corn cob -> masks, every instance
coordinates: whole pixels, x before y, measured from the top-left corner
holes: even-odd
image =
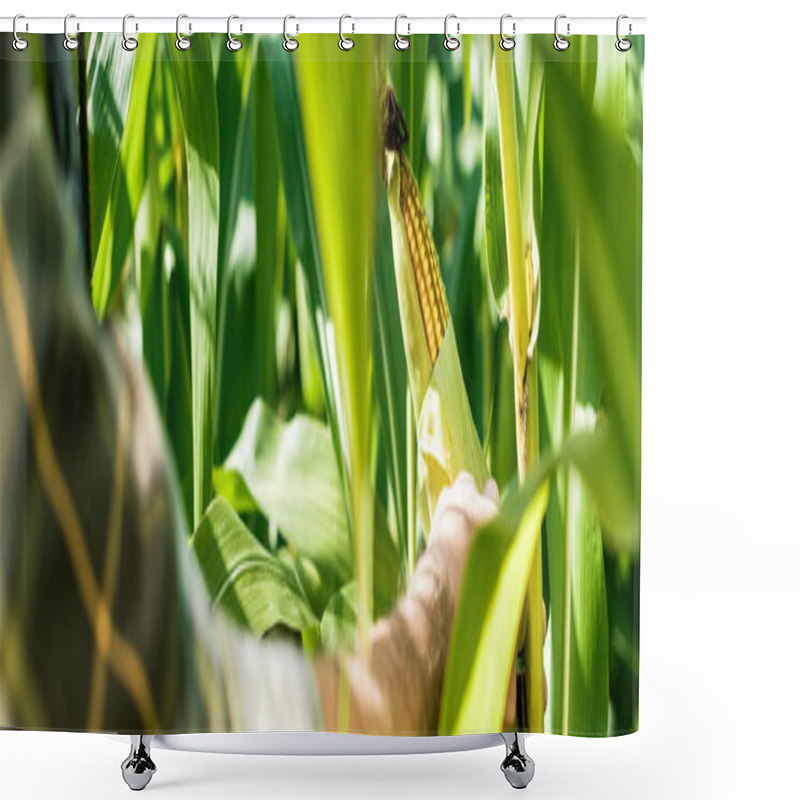
[[[432,363],[436,361],[448,321],[448,313],[438,258],[434,245],[416,181],[406,159],[401,155],[399,162],[400,172],[399,201],[412,262],[418,298],[424,326],[426,342]]]
[[[438,259],[416,180],[403,152],[408,136],[403,114],[391,89],[386,89],[384,103],[384,176],[389,204],[396,278],[404,344],[418,440],[420,490],[429,502],[421,504],[423,527],[426,531],[440,493],[463,470],[471,473],[482,487],[488,474],[469,405]]]

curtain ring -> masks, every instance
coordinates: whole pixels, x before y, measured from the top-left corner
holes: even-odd
[[[76,14],[67,14],[64,19],[64,40],[63,45],[66,50],[73,51],[79,47],[80,42],[76,35],[74,36],[69,34],[68,29],[68,24],[70,19],[76,19]],[[76,23],[76,31],[79,30],[79,25]]]
[[[353,49],[355,42],[351,37],[344,36],[343,31],[343,24],[345,19],[352,19],[351,15],[345,14],[340,17],[339,24],[339,38],[340,36],[339,45],[340,49],[344,51],[348,51]],[[355,28],[353,23],[353,32]]]
[[[19,14],[14,17],[12,29],[13,35],[13,46],[16,51],[21,52],[27,48],[29,43],[28,40],[19,36],[17,31],[18,21],[21,19],[26,19],[25,15]],[[27,29],[27,22],[26,24],[26,31]]]
[[[408,38],[404,37],[399,34],[399,21],[402,19],[408,19],[406,15],[402,14],[395,17],[395,41],[394,46],[399,51],[406,51],[410,46],[410,41]],[[408,32],[410,35],[410,24],[408,24]]]
[[[504,34],[504,23],[506,19],[512,19],[512,14],[504,14],[500,20],[500,37],[499,46],[502,50],[507,51],[512,50],[515,46],[515,39],[508,37]],[[516,23],[512,22],[512,37],[516,32]]]
[[[183,51],[188,50],[191,45],[191,40],[182,35],[180,29],[180,24],[182,19],[188,18],[188,14],[179,14],[176,19],[176,40],[175,45],[178,50]],[[189,25],[189,31],[191,34],[191,22]]]
[[[627,38],[621,37],[620,32],[620,24],[623,19],[628,19],[628,15],[621,15],[617,18],[616,27],[616,38],[617,40],[615,44],[616,49],[621,52],[627,52],[632,47],[632,42]],[[629,32],[630,34],[631,27],[629,23]]]
[[[292,52],[298,49],[299,45],[299,40],[288,35],[288,24],[289,20],[294,20],[297,18],[291,15],[287,15],[284,19],[283,28],[283,37],[284,35],[283,48],[288,52]]]
[[[443,46],[449,51],[456,51],[460,46],[460,40],[457,38],[450,35],[448,31],[448,23],[450,19],[457,19],[456,14],[449,14],[445,17],[444,24],[444,37]],[[457,33],[460,33],[460,23],[457,23]]]
[[[568,49],[570,44],[569,40],[560,36],[558,29],[558,24],[560,19],[565,19],[568,17],[564,14],[560,14],[555,17],[554,30],[555,37],[554,46],[557,51],[564,51]],[[567,26],[567,35],[570,35],[570,24],[568,21]]]
[[[238,15],[232,15],[228,17],[227,28],[227,32],[228,40],[226,45],[229,51],[234,52],[238,52],[243,46],[242,40],[233,36],[231,30],[231,24],[234,19],[239,19]],[[241,32],[241,25],[240,30]]]
[[[122,40],[121,45],[124,50],[131,52],[135,50],[138,46],[138,39],[134,36],[128,35],[127,30],[127,23],[129,19],[135,19],[134,15],[128,14],[123,17],[122,26]],[[135,25],[135,30],[138,31],[138,22]]]

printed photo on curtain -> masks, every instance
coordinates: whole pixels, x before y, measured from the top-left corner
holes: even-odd
[[[568,49],[554,48],[552,35],[518,35],[512,49],[498,48],[498,36],[464,34],[452,51],[437,36],[415,35],[404,50],[387,35],[357,35],[349,50],[332,34],[270,35],[246,35],[237,48],[226,35],[196,33],[179,49],[173,34],[81,34],[80,47],[64,47],[61,35],[29,34],[24,52],[2,33],[0,55],[0,726],[24,729],[172,733],[310,730],[418,736],[512,731],[604,736],[638,729],[641,358],[642,103],[644,37],[622,51],[613,36],[571,36]]]

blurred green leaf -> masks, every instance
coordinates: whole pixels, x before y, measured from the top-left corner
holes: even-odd
[[[378,86],[373,61],[377,54],[377,37],[359,38],[360,59],[348,59],[345,53],[330,50],[332,36],[313,36],[304,41],[304,47],[294,57],[322,267],[335,348],[336,381],[346,466],[344,484],[356,575],[359,643],[366,651],[373,614],[373,555],[374,491],[371,478],[371,403],[372,317],[368,303],[371,293],[376,204],[379,170]]]
[[[211,503],[190,541],[190,546],[196,557],[214,606],[221,606],[243,626],[256,635],[261,636],[275,626],[280,625],[299,631],[316,624],[317,620],[304,596],[292,567],[269,553],[250,532],[224,498],[217,498]]]
[[[123,135],[128,123],[136,124],[134,119],[128,120],[128,106],[131,93],[135,59],[133,55],[123,58],[119,55],[119,35],[93,32],[88,38],[86,60],[86,120],[88,137],[89,217],[91,232],[91,258],[96,256],[113,180],[119,159]]]
[[[387,204],[381,203],[373,295],[374,329],[376,333],[375,382],[376,404],[380,423],[378,434],[385,450],[394,501],[393,505],[398,535],[398,547],[401,553],[407,553],[409,537],[415,536],[416,520],[408,518],[407,496],[408,490],[407,436],[416,432],[407,430],[406,399],[408,383],[397,294],[392,259],[392,248]]]
[[[223,466],[214,471],[215,490],[227,499],[236,510],[241,512],[259,510],[278,527],[297,552],[311,559],[332,589],[337,588],[352,576],[348,531],[341,495],[340,483],[330,430],[326,425],[308,416],[298,415],[285,424],[258,398],[250,408],[239,436]]]
[[[331,430],[342,482],[342,492],[344,497],[344,469],[338,402],[334,374],[336,355],[326,329],[326,324],[330,317],[326,295],[315,209],[313,202],[305,137],[292,54],[285,52],[280,37],[266,37],[264,43],[273,95],[288,224],[293,244],[306,278],[304,284],[308,293],[307,306],[314,324],[314,340],[325,383],[325,400],[327,416]]]
[[[99,319],[105,318],[116,293],[133,240],[135,213],[139,206],[145,178],[145,141],[148,117],[147,109],[157,41],[157,37],[147,36],[142,38],[135,55],[125,53],[126,59],[135,60],[127,114],[122,131],[119,158],[115,160],[109,151],[113,149],[113,134],[107,131],[105,136],[98,132],[102,139],[100,155],[97,159],[90,159],[90,183],[93,187],[91,205],[93,241],[96,227],[100,228],[99,241],[94,258],[92,278],[92,300]],[[105,98],[106,108],[94,110],[90,116],[101,119],[114,113],[110,107],[116,104],[119,112],[120,99],[109,90]],[[125,76],[109,76],[103,82],[112,85]],[[111,65],[121,58],[115,48],[116,58],[106,62],[109,70],[116,70]],[[101,198],[108,195],[108,202],[101,207]],[[111,46],[113,37],[109,35],[107,48]]]
[[[356,586],[354,582],[350,582],[330,598],[323,615],[321,623],[321,639],[323,647],[327,652],[346,652],[352,649],[355,643],[356,631]]]
[[[497,313],[504,313],[508,287],[508,261],[501,161],[500,154],[500,133],[497,103],[496,73],[493,67],[491,79],[487,82],[484,115],[484,200],[487,262],[491,288]]]
[[[211,484],[213,453],[216,327],[217,259],[217,235],[219,220],[219,140],[215,83],[209,35],[199,34],[192,38],[192,47],[185,51],[169,48],[171,70],[176,84],[186,141],[188,196],[188,220],[187,249],[190,277],[191,364],[192,386],[193,460],[193,519],[196,526],[211,496]]]
[[[477,532],[470,548],[452,634],[443,692],[439,729],[440,734],[454,734],[501,731],[507,691],[517,642],[516,623],[521,617],[535,552],[539,545],[541,528],[548,497],[547,471],[539,470],[524,492],[513,495],[497,517]]]
[[[259,511],[276,525],[298,556],[309,559],[319,574],[322,585],[321,594],[325,599],[353,578],[354,572],[346,517],[341,494],[340,482],[330,430],[326,425],[308,416],[298,415],[285,424],[260,400],[256,400],[248,413],[240,435],[223,467],[215,469],[214,487],[238,512]],[[397,594],[399,558],[382,512],[376,505],[374,556],[374,605],[381,613],[391,607]]]

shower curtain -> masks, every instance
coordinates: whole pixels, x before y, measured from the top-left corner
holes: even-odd
[[[241,48],[223,34],[193,34],[180,49],[172,35],[81,34],[78,48],[66,49],[59,35],[32,35],[21,53],[5,33],[0,41],[0,558],[0,725],[26,729],[151,732],[322,730],[417,736],[506,730],[601,736],[633,732],[638,726],[643,36],[623,52],[613,36],[572,36],[567,50],[553,48],[553,36],[520,35],[508,50],[493,36],[462,36],[457,50],[442,47],[442,36],[413,35],[405,49],[388,36],[356,35],[349,50],[333,35],[270,36],[243,36]]]

